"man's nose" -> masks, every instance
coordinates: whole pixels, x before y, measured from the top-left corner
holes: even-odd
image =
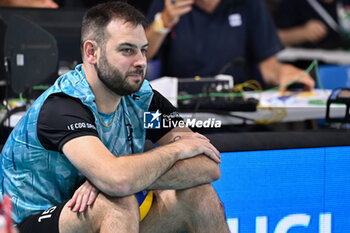
[[[140,67],[145,68],[147,63],[147,59],[145,55],[142,51],[138,51],[138,52],[135,57],[134,66],[136,67]]]

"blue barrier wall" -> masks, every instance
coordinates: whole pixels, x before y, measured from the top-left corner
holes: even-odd
[[[327,147],[323,148],[291,149],[222,153],[222,175],[221,179],[213,183],[225,207],[228,222],[232,233],[346,233],[350,232],[350,147]]]

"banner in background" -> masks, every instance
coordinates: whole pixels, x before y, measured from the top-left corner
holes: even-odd
[[[219,195],[224,205],[229,226],[232,233],[341,233],[350,232],[350,147],[326,147],[324,148],[315,148],[257,151],[222,153],[221,178],[213,184]]]

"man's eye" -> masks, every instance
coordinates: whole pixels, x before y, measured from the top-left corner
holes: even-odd
[[[134,52],[134,50],[129,48],[125,48],[127,49],[122,49],[122,52],[127,55],[132,55]]]
[[[142,54],[145,55],[146,55],[147,51],[147,49],[141,49]]]

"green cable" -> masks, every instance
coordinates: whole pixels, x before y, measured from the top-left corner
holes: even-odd
[[[314,99],[316,100],[310,100],[309,99],[308,104],[312,105],[321,106],[327,105],[325,104],[327,103],[322,100]]]
[[[19,93],[19,99],[20,101],[24,102],[27,101],[23,98],[23,94],[21,93]]]
[[[324,86],[319,76],[318,63],[316,63],[316,69],[315,70],[317,82],[322,90],[325,90]]]
[[[50,87],[46,85],[35,85],[37,86],[33,86],[33,90],[44,90],[44,91],[48,89]]]

